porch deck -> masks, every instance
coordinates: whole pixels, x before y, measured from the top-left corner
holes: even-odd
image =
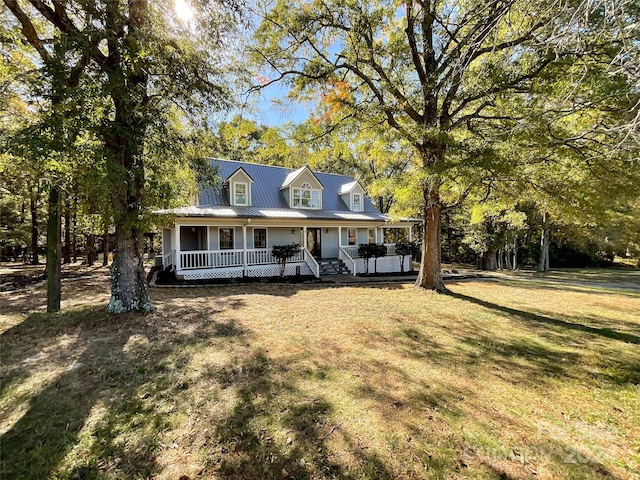
[[[162,267],[175,270],[176,274],[186,279],[231,278],[246,276],[252,277],[269,276],[277,276],[280,272],[280,267],[277,260],[271,253],[271,249],[226,249],[224,250],[201,250],[176,252],[171,250],[162,256]],[[387,256],[369,259],[368,270],[364,259],[357,256],[358,246],[339,246],[339,257],[347,267],[352,275],[367,272],[389,273],[401,271],[400,265],[401,257],[395,254],[395,244],[384,244],[387,248]],[[285,275],[307,275],[320,276],[320,268],[317,261],[307,249],[302,249],[286,262]],[[410,258],[406,257],[404,261],[404,271],[409,271]]]

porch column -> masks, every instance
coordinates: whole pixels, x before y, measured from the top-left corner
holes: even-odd
[[[247,237],[246,232],[247,234],[247,229],[246,225],[242,225],[243,241],[243,276],[247,276]]]
[[[339,248],[343,247],[342,246],[342,228],[340,225],[338,228],[338,234],[339,238],[338,240]]]
[[[176,271],[181,269],[180,254],[180,230],[181,226],[175,223],[174,234],[175,256],[175,269]]]
[[[408,230],[408,236],[409,242],[412,242],[412,227],[409,227]]]
[[[303,247],[306,251],[307,247],[307,228],[305,225],[303,228]]]

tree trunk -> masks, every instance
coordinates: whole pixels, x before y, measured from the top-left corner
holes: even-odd
[[[108,311],[114,313],[122,313],[128,311],[139,311],[150,312],[154,310],[148,295],[145,270],[141,253],[143,242],[142,233],[136,229],[125,227],[121,225],[116,225],[116,243],[111,270],[111,297],[108,307]]]
[[[38,244],[38,235],[39,237],[38,224],[37,211],[38,203],[37,198],[32,191],[30,201],[31,225],[31,246],[32,254],[31,265],[39,265]]]
[[[483,252],[479,255],[478,262],[478,267],[482,270],[493,271],[497,270],[498,266],[497,259],[497,253],[494,249],[490,249],[490,250]]]
[[[108,44],[110,58],[116,60],[103,66],[110,82],[110,95],[114,105],[114,118],[102,131],[108,153],[109,171],[117,173],[110,177],[110,196],[116,234],[116,243],[111,271],[111,298],[107,310],[114,313],[133,311],[149,312],[154,310],[148,294],[142,254],[143,238],[138,226],[143,215],[143,201],[145,184],[144,163],[144,148],[147,126],[150,120],[145,114],[145,108],[149,100],[148,89],[148,74],[140,65],[128,66],[124,60],[129,53],[138,51],[142,48],[139,42],[140,31],[149,25],[149,7],[146,1],[129,2],[129,15],[127,32],[123,37],[123,43],[112,42]],[[106,2],[106,21],[107,28],[121,25],[121,12],[118,2]]]
[[[541,236],[541,242],[540,255],[538,269],[539,272],[545,272],[549,270],[549,250],[550,230],[550,226],[549,215],[546,211],[543,215],[543,228]]]
[[[76,263],[77,261],[77,216],[78,198],[77,191],[74,195],[74,204],[73,219],[72,242],[73,258],[73,262]]]
[[[60,192],[59,185],[54,181],[50,187],[48,203],[47,244],[47,312],[56,312],[60,310],[61,296],[61,240],[60,236],[61,232],[60,217]]]
[[[499,249],[497,253],[497,269],[502,270],[504,269],[503,258],[503,250],[501,249]]]
[[[108,228],[107,226],[103,235],[103,266],[107,266],[108,264],[109,239],[109,235]]]
[[[516,270],[517,268],[517,258],[518,244],[518,240],[517,235],[514,239],[513,254],[513,270]]]
[[[92,234],[87,235],[86,244],[87,266],[91,266],[95,263],[96,259],[95,240],[95,236],[92,232]]]
[[[442,206],[440,202],[439,191],[439,186],[433,187],[425,183],[423,186],[424,206],[423,211],[423,229],[422,260],[415,286],[432,290],[442,293],[447,291],[443,282],[441,270],[441,248],[440,225]]]
[[[64,216],[65,223],[64,232],[64,242],[63,263],[67,264],[71,263],[71,247],[70,240],[71,236],[70,213],[69,204],[67,200]]]
[[[511,262],[511,258],[510,251],[505,242],[505,246],[503,250],[504,254],[505,269],[509,270],[513,270]]]

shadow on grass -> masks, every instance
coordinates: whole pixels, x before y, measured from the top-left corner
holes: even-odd
[[[536,314],[503,306],[463,294],[451,292],[447,292],[449,296],[509,315],[518,319],[539,324],[544,324],[574,330],[628,343],[640,345],[640,336],[635,335],[628,333],[620,332],[607,328],[598,328],[578,323],[575,323]]]
[[[323,398],[306,398],[301,391],[285,379],[295,376],[295,371],[289,376],[289,366],[272,361],[262,352],[258,351],[234,365],[210,370],[207,375],[214,378],[224,388],[236,388],[238,401],[228,415],[217,424],[216,434],[210,446],[215,452],[210,455],[207,470],[217,478],[228,479],[270,479],[293,478],[298,479],[329,478],[354,479],[345,467],[333,460],[325,442],[332,436],[338,436],[349,445],[347,436],[333,418],[334,406]],[[355,469],[372,472],[372,478],[393,479],[392,474],[374,452],[363,452],[350,447],[351,452],[360,463]]]
[[[232,321],[220,324],[204,314],[185,320],[169,316],[109,315],[103,306],[71,311],[58,315],[33,314],[2,335],[2,368],[8,370],[12,386],[18,386],[30,376],[39,374],[24,364],[24,358],[39,352],[45,344],[54,350],[57,339],[73,336],[75,341],[68,343],[54,356],[37,360],[65,370],[41,390],[12,398],[13,391],[5,391],[10,408],[23,408],[19,403],[27,397],[26,412],[1,436],[2,454],[0,469],[3,478],[20,479],[48,478],[55,474],[61,478],[104,478],[105,471],[117,478],[150,478],[162,470],[156,460],[163,433],[168,427],[165,412],[160,411],[154,397],[173,400],[187,387],[185,367],[197,345],[209,345],[218,337],[223,343],[231,337],[246,334]],[[74,450],[74,459],[88,458],[85,464],[60,464]],[[33,366],[43,368],[42,363]]]

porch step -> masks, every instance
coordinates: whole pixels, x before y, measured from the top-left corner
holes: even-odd
[[[340,275],[351,275],[350,271],[341,259],[324,259],[318,260],[319,269],[320,277]]]

